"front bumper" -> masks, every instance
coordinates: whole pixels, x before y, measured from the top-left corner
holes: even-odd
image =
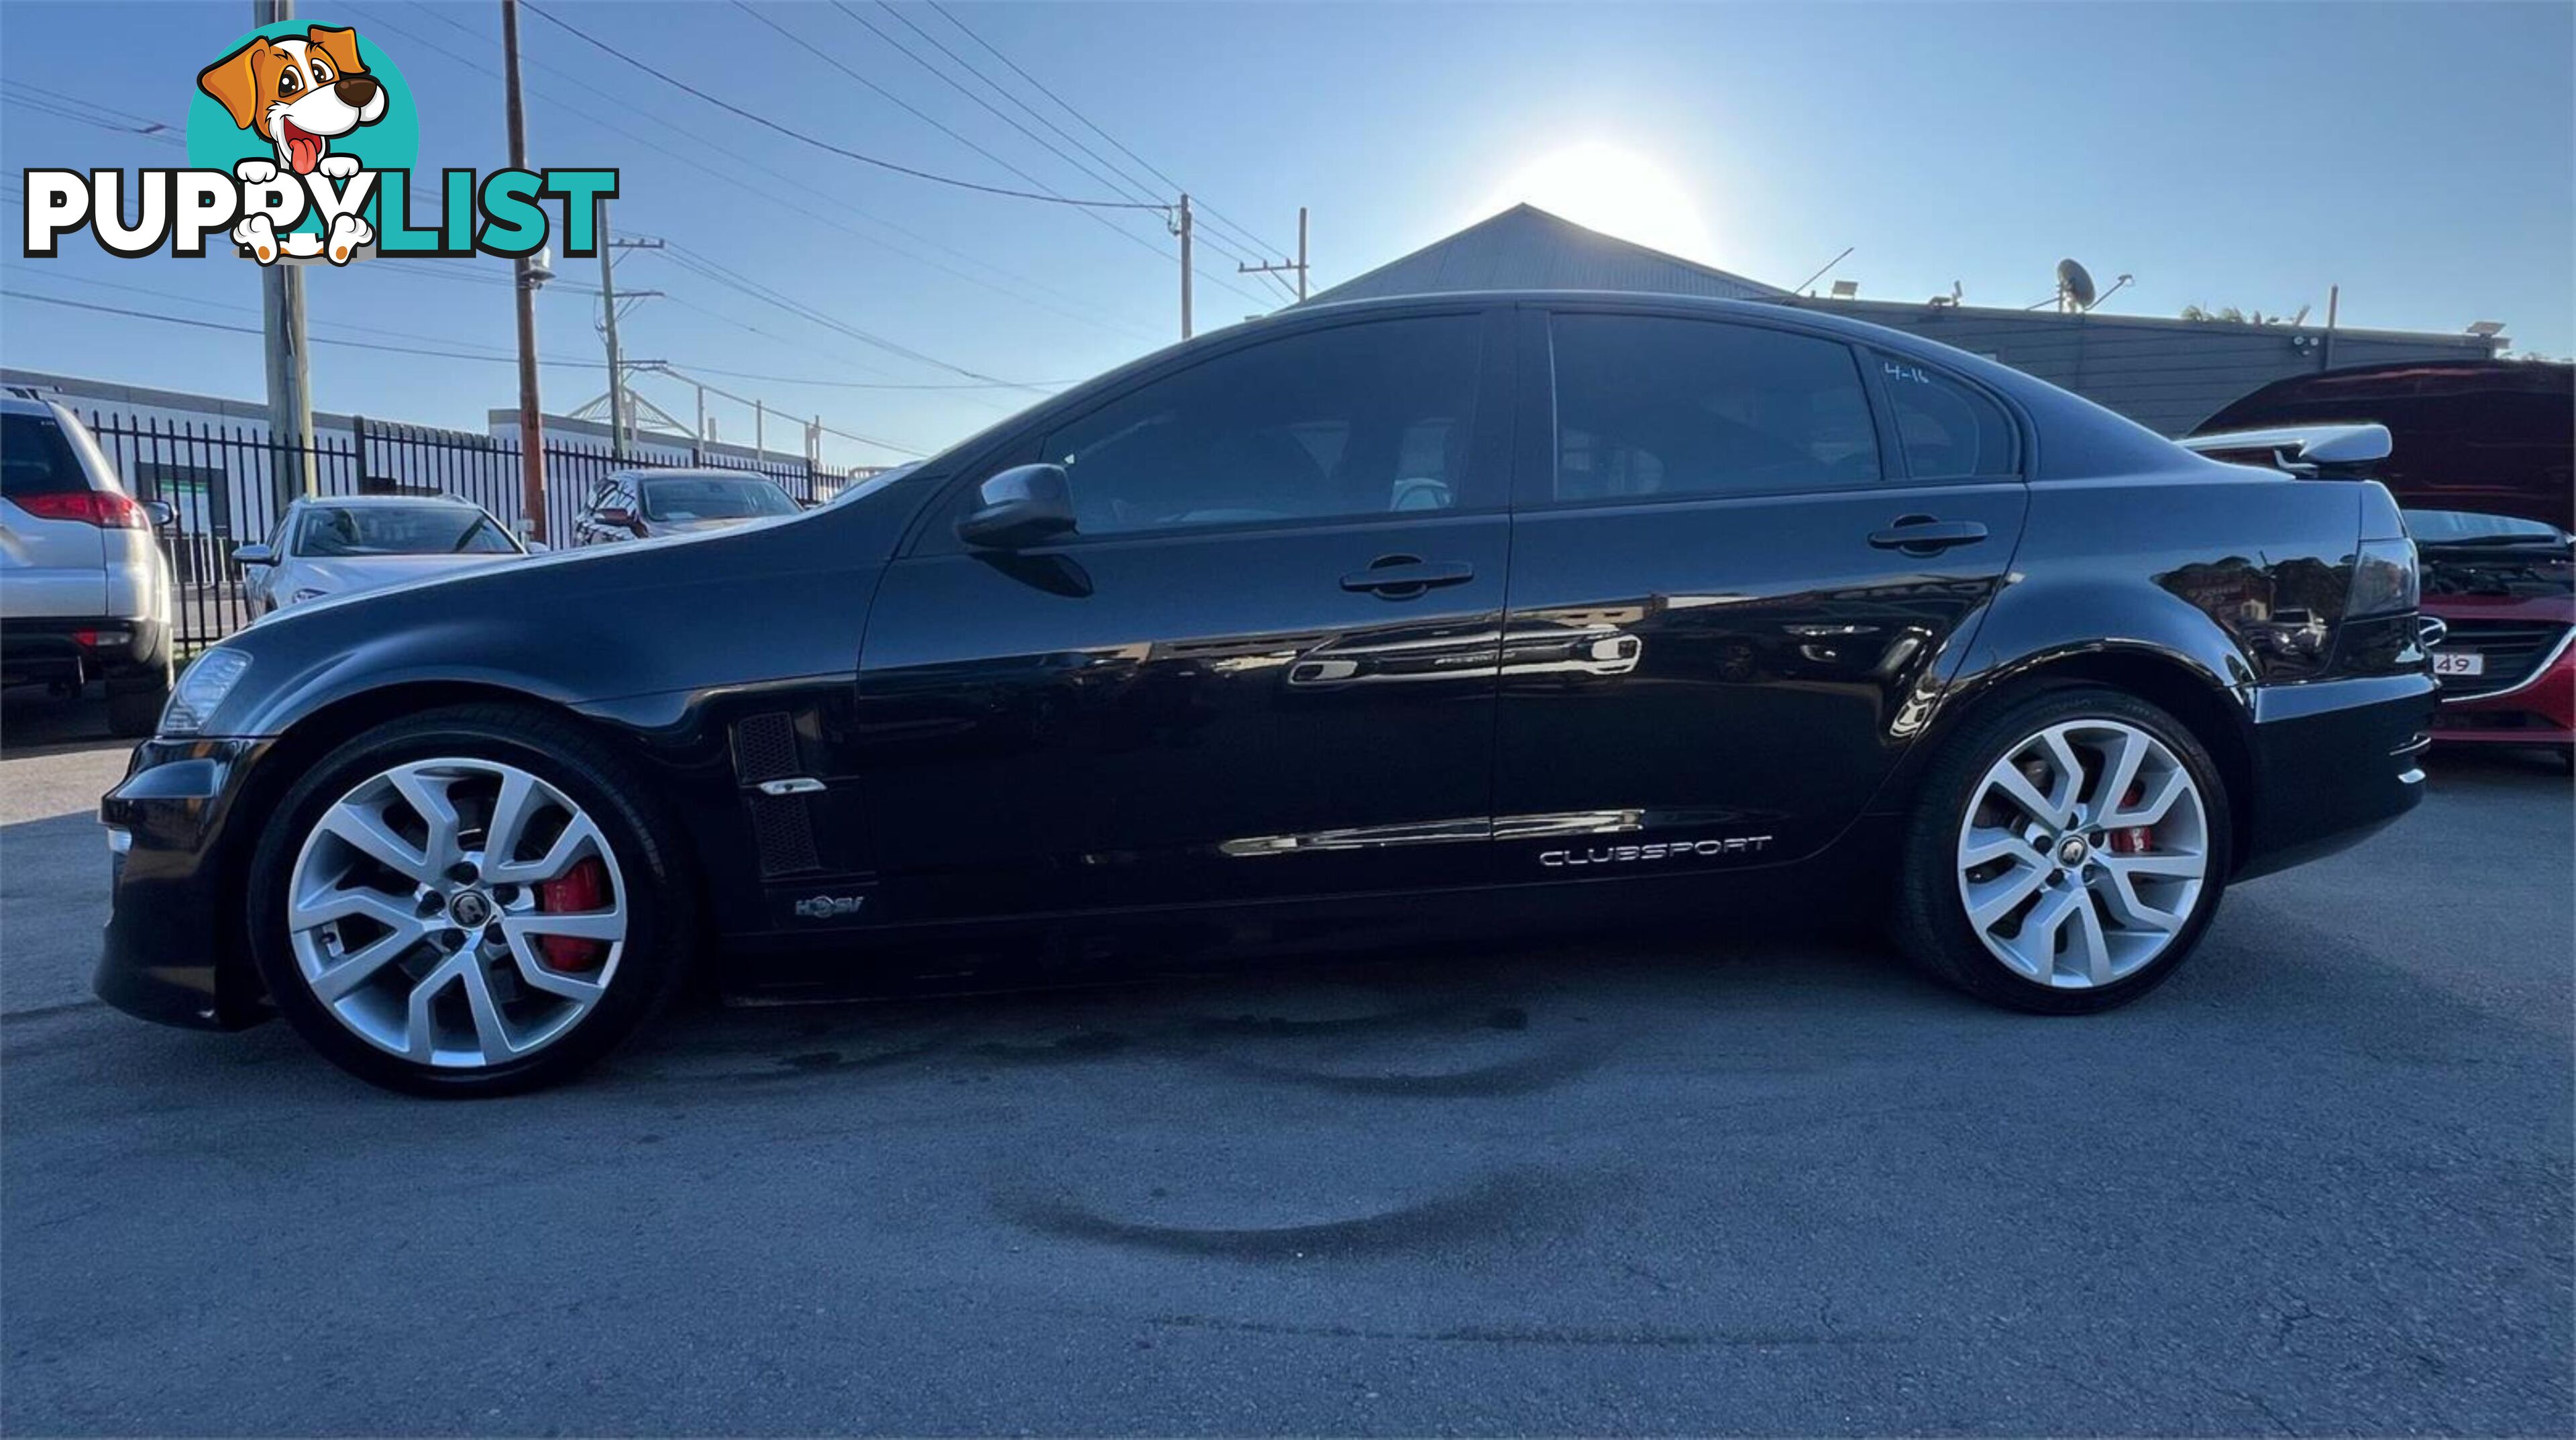
[[[108,1004],[144,1019],[191,1028],[236,1029],[268,1018],[270,1012],[247,954],[241,869],[250,836],[228,843],[234,811],[248,773],[271,742],[262,740],[155,740],[137,747],[126,778],[101,801],[100,819],[111,830],[111,912],[93,988]]]
[[[41,680],[79,681],[134,670],[159,667],[169,652],[169,626],[158,618],[0,616],[0,679],[13,684]]]
[[[2254,693],[2251,757],[2254,781],[2244,854],[2237,861],[2235,879],[2253,878],[2349,848],[2405,814],[2421,801],[2425,785],[2419,757],[2430,742],[2438,691],[2430,674],[2413,672],[2260,687]]]
[[[2435,738],[2442,743],[2479,743],[2529,746],[2576,743],[2576,647],[2562,641],[2553,657],[2530,678],[2501,691],[2463,699],[2445,699],[2436,722]]]

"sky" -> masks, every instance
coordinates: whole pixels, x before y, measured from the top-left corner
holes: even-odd
[[[1969,305],[2023,306],[2049,298],[2058,259],[2135,279],[2105,309],[2168,316],[2188,305],[2322,316],[2337,284],[2344,326],[2452,332],[2497,319],[2521,350],[2576,354],[2576,4],[1473,5],[681,3],[534,2],[547,12],[727,105],[840,147],[961,180],[1082,200],[1192,195],[1201,220],[1196,308],[1201,331],[1283,304],[1283,289],[1236,264],[1285,258],[1308,206],[1313,286],[1337,284],[1517,201],[1772,284],[1851,279],[1865,298],[1921,299],[1960,286]],[[645,292],[620,325],[625,352],[703,379],[720,437],[749,441],[753,401],[829,426],[827,462],[880,465],[939,448],[1040,396],[1178,338],[1179,268],[1161,214],[996,196],[880,170],[781,134],[634,68],[523,6],[520,19],[531,163],[620,169],[611,231],[669,242],[619,258],[617,287]],[[23,224],[22,168],[179,166],[182,152],[135,131],[184,124],[197,73],[250,27],[248,4],[61,4],[0,2],[0,148],[11,224]],[[113,259],[83,233],[54,260],[0,259],[0,363],[257,401],[264,395],[259,337],[210,327],[259,325],[257,267],[234,257]],[[487,410],[515,404],[511,293],[501,260],[374,260],[308,279],[315,338],[311,373],[316,409],[482,431]],[[505,164],[497,3],[304,2],[299,20],[354,27],[393,57],[419,99],[423,168]],[[563,260],[537,308],[546,410],[567,411],[604,390],[594,261]],[[687,424],[698,392],[672,377],[639,375],[635,389]],[[63,307],[32,296],[149,312],[162,320]],[[801,433],[778,424],[769,445],[793,452]]]

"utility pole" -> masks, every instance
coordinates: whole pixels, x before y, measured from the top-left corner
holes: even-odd
[[[537,278],[530,258],[522,255],[515,263],[515,290],[519,380],[519,435],[522,454],[522,508],[530,538],[541,543],[547,540],[543,438],[538,382],[534,303]],[[501,0],[501,22],[505,69],[505,113],[509,167],[518,170],[526,169],[524,110],[521,93],[516,0]],[[612,390],[619,378],[611,374]]]
[[[755,458],[765,457],[765,402],[755,399],[755,426],[754,443]]]
[[[1302,205],[1299,210],[1297,255],[1294,261],[1266,262],[1258,265],[1238,263],[1238,273],[1252,274],[1293,272],[1296,276],[1295,290],[1298,301],[1302,303],[1308,296],[1307,232],[1308,209]]]
[[[1192,337],[1193,218],[1189,195],[1184,192],[1179,196],[1177,234],[1179,239],[1181,280],[1180,301],[1181,337],[1186,340]]]
[[[621,251],[662,248],[665,242],[658,238],[610,239],[608,224],[608,201],[602,198],[599,203],[599,249],[602,301],[602,331],[605,341],[609,380],[607,396],[612,434],[612,459],[626,461],[632,444],[633,403],[625,381],[631,366],[623,360],[617,327],[621,300],[614,283],[614,258]],[[660,291],[639,291],[622,297],[629,302],[660,296]],[[591,407],[586,405],[578,414],[587,413]]]
[[[271,485],[275,508],[280,513],[295,499],[315,493],[309,375],[305,278],[302,267],[281,258],[262,268],[264,350],[272,450]],[[294,19],[294,0],[253,0],[254,22],[258,28]]]
[[[600,233],[598,246],[602,300],[603,330],[605,341],[613,460],[622,464],[628,457],[628,411],[624,371],[620,354],[617,301],[613,273],[614,250],[607,238],[609,201],[602,199],[598,201]]]

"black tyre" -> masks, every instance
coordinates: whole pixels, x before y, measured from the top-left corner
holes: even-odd
[[[248,913],[254,959],[273,998],[293,1027],[334,1063],[373,1083],[412,1094],[464,1097],[518,1093],[563,1081],[597,1060],[675,994],[696,938],[694,888],[676,832],[619,759],[572,723],[532,710],[480,705],[429,712],[373,729],[340,746],[302,776],[280,805],[252,858]]]
[[[1994,1004],[2041,1013],[2092,1013],[2125,1004],[2161,984],[2196,946],[2222,896],[2231,858],[2229,800],[2221,774],[2198,737],[2168,713],[2122,691],[2086,685],[2039,690],[1991,707],[1950,738],[1925,777],[1909,824],[1893,922],[1899,946],[1933,973]]]

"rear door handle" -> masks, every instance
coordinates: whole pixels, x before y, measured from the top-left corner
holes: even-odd
[[[1873,532],[1868,538],[1870,546],[1883,549],[1894,549],[1917,554],[1930,554],[1953,547],[1981,542],[1988,537],[1987,526],[1976,521],[1941,521],[1925,517],[1904,517],[1889,528]]]
[[[1408,556],[1390,556],[1381,559],[1365,570],[1345,574],[1340,581],[1341,588],[1354,592],[1373,592],[1390,599],[1410,598],[1432,588],[1462,583],[1474,577],[1473,565],[1463,561],[1424,561]]]

